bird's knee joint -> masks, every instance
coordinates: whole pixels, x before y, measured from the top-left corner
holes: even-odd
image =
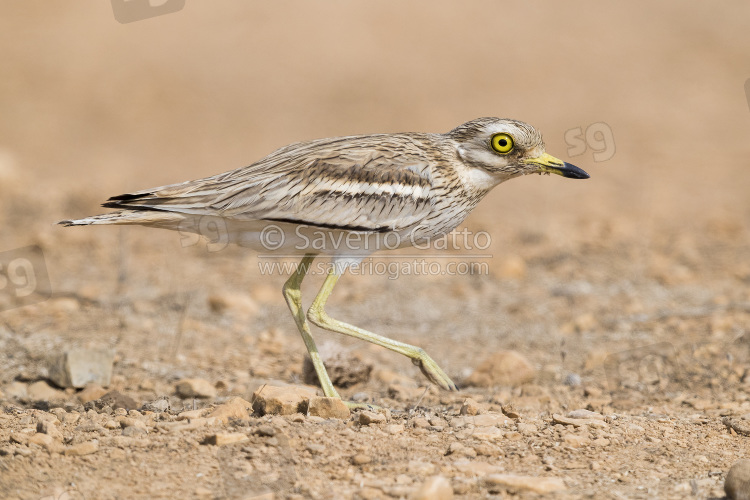
[[[318,326],[321,326],[325,321],[326,315],[325,311],[321,308],[315,307],[314,306],[309,308],[307,312],[307,317],[309,321]]]

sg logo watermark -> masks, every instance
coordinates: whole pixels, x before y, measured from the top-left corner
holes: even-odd
[[[604,367],[608,384],[611,391],[616,391],[622,388],[634,389],[643,393],[663,393],[675,388],[675,384],[681,378],[680,367],[676,360],[676,349],[671,343],[662,342],[612,354],[605,359]]]
[[[123,24],[134,22],[150,18],[173,13],[182,10],[185,5],[185,0],[111,0],[112,7],[115,19],[119,22]]]
[[[593,158],[595,162],[607,161],[613,157],[616,149],[613,132],[607,123],[603,122],[597,122],[591,124],[586,127],[585,131],[580,127],[570,129],[565,132],[565,140],[568,146],[568,156],[573,157],[583,155],[590,148],[593,152]]]
[[[0,311],[45,301],[51,296],[50,282],[42,249],[37,246],[29,246],[0,253]]]

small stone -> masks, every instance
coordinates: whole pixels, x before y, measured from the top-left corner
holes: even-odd
[[[373,459],[371,457],[365,454],[360,454],[355,455],[351,457],[351,463],[354,465],[362,465],[370,463]]]
[[[316,443],[309,443],[306,448],[311,454],[316,455],[321,454],[325,452],[326,448],[324,445]]]
[[[416,460],[408,461],[407,468],[407,472],[411,474],[424,476],[429,475],[435,473],[436,469],[435,464],[429,462],[425,462]]]
[[[364,425],[379,424],[386,422],[386,417],[384,414],[365,410],[359,414],[359,421],[360,425]]]
[[[252,404],[240,397],[234,397],[225,403],[216,407],[208,414],[208,418],[215,417],[219,422],[226,423],[231,419],[244,420],[249,419],[252,408]]]
[[[536,425],[528,423],[517,423],[517,431],[524,435],[530,435],[535,434],[539,431]]]
[[[453,497],[453,489],[449,480],[442,476],[434,476],[427,479],[411,497],[412,500],[451,500]]]
[[[405,431],[405,426],[401,424],[391,424],[386,427],[386,432],[387,432],[392,435],[399,434]]]
[[[463,402],[459,412],[461,416],[462,415],[467,415],[471,416],[476,415],[480,413],[482,409],[478,402],[471,398],[468,398]]]
[[[49,435],[42,433],[37,433],[29,438],[28,443],[31,444],[35,444],[46,449],[48,451],[52,453],[58,453],[63,452],[64,448],[63,444],[55,439]]]
[[[31,384],[27,387],[27,399],[34,401],[46,401],[63,400],[67,399],[67,395],[63,392],[52,387],[45,381],[38,381]]]
[[[741,459],[734,463],[727,474],[724,485],[724,490],[727,496],[731,500],[750,500],[750,459]]]
[[[330,418],[345,419],[350,417],[350,410],[340,398],[330,397],[322,397],[314,396],[309,399],[308,408],[308,414],[314,416],[318,416],[322,418]]]
[[[482,362],[477,368],[466,380],[467,385],[483,387],[500,386],[516,386],[533,380],[536,374],[536,370],[533,366],[526,358],[516,351],[499,351]]]
[[[243,433],[228,433],[218,433],[207,436],[202,442],[202,444],[221,446],[243,442],[249,439],[247,435]]]
[[[454,442],[450,444],[447,453],[449,455],[454,455],[458,457],[466,457],[473,458],[477,456],[477,452],[472,448],[466,446],[459,442]]]
[[[98,384],[94,383],[87,384],[80,392],[79,391],[76,395],[81,403],[84,404],[90,401],[96,400],[100,398],[105,395],[108,391]]]
[[[568,418],[579,419],[592,419],[590,418],[601,420],[605,420],[605,417],[599,413],[595,412],[585,409],[578,409],[576,410],[570,411],[567,415]]]
[[[507,474],[491,474],[485,478],[484,483],[491,491],[508,490],[511,492],[526,491],[542,494],[565,490],[566,486],[561,478],[553,477],[544,477],[526,476]]]
[[[49,435],[51,438],[62,441],[63,437],[63,434],[54,422],[58,420],[56,418],[55,421],[45,420],[37,422],[37,432]]]
[[[66,456],[80,456],[92,454],[98,452],[98,442],[94,441],[89,441],[70,446],[63,451]]]
[[[14,381],[3,387],[4,389],[5,397],[9,399],[19,399],[27,397],[27,386],[25,383],[18,381]]]
[[[326,342],[319,346],[319,352],[331,380],[336,387],[346,388],[361,383],[369,382],[374,365],[361,357],[358,353],[353,353],[334,342]],[[305,357],[303,364],[303,381],[310,385],[319,385],[317,374],[309,357]]]
[[[587,425],[591,427],[595,427],[604,428],[608,426],[607,423],[597,418],[570,418],[557,414],[553,414],[553,422],[558,424],[569,425],[576,427]]]
[[[142,410],[145,411],[151,411],[155,413],[161,413],[169,410],[170,406],[169,397],[163,396],[158,398],[143,405]]]
[[[114,410],[121,409],[129,410],[136,409],[138,406],[137,402],[132,398],[115,390],[113,390],[108,392],[97,400],[91,401],[86,405],[93,405],[95,408],[102,409],[106,406],[108,406]]]
[[[119,423],[113,420],[108,420],[104,425],[105,428],[111,430],[117,429],[121,427]]]
[[[493,413],[486,413],[475,416],[468,420],[477,427],[490,426],[505,426],[510,424],[513,422],[503,414],[491,412]]]
[[[176,384],[175,389],[178,396],[184,399],[189,398],[213,398],[217,396],[217,390],[210,382],[204,379],[196,378],[190,378],[188,379],[182,379]]]
[[[588,445],[592,441],[587,437],[574,434],[565,434],[563,437],[563,442],[567,445],[573,448],[577,448],[582,447]]]
[[[575,373],[568,373],[563,381],[564,385],[572,387],[577,387],[581,385],[582,381],[580,375]]]
[[[86,384],[93,383],[106,387],[110,384],[114,359],[114,351],[82,348],[74,348],[60,354],[52,360],[49,369],[49,379],[61,387],[83,388]]]
[[[255,433],[260,436],[265,437],[272,437],[276,434],[276,430],[273,426],[269,425],[261,425],[256,429]]]
[[[500,440],[504,438],[505,434],[500,428],[493,426],[486,426],[482,427],[476,427],[471,431],[470,436],[476,439],[482,440],[495,441]]]
[[[308,414],[309,399],[317,395],[317,391],[313,388],[301,386],[274,386],[264,385],[253,394],[253,407],[254,411],[261,415],[269,414],[290,415],[297,413]]]
[[[19,432],[12,432],[9,437],[10,441],[13,442],[24,445],[28,444],[29,436],[30,435]]]
[[[426,419],[422,417],[417,417],[412,420],[412,423],[413,427],[418,428],[422,428],[424,429],[430,427],[430,424],[427,419]]]
[[[146,436],[148,433],[145,428],[133,426],[123,428],[121,435],[128,437],[139,437]]]

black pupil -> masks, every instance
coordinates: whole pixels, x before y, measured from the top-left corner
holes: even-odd
[[[501,147],[505,147],[508,143],[506,139],[501,139],[499,140],[499,144]]]

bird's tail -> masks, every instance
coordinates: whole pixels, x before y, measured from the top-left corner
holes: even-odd
[[[150,225],[158,227],[169,227],[180,224],[185,218],[184,215],[178,213],[152,210],[120,210],[120,211],[73,220],[62,220],[57,223],[66,227],[73,226],[96,225]]]

